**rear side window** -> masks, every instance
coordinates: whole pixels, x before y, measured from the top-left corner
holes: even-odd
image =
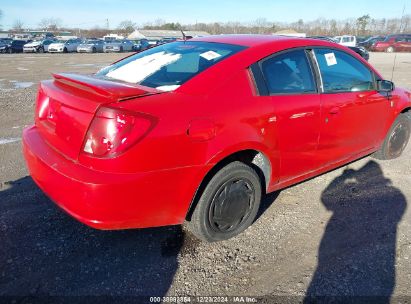
[[[358,60],[342,51],[331,49],[317,49],[315,52],[316,58],[319,65],[323,85],[324,93],[352,92],[359,91],[368,91],[374,89],[374,80],[371,71]]]
[[[263,74],[270,94],[297,94],[302,93],[315,92],[316,90],[311,69],[306,54],[304,50],[297,50],[291,51],[276,56],[263,61],[261,65]]]
[[[123,60],[105,68],[98,72],[97,76],[118,80],[126,82],[139,84],[165,91],[171,91],[176,89],[190,79],[217,63],[246,48],[244,46],[216,43],[188,41],[186,42],[174,42],[155,47],[126,58]]]

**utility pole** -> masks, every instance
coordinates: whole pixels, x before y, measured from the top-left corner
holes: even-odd
[[[406,7],[404,3],[402,14],[400,23],[400,27],[399,32],[402,33],[403,33],[404,29],[402,27],[404,19],[405,9]]]
[[[106,27],[108,31],[109,29],[109,20],[107,17],[106,22]]]

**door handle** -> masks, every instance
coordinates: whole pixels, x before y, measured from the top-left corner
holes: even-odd
[[[340,112],[340,108],[338,107],[335,107],[331,108],[329,112],[330,114],[334,114],[334,115],[339,113]]]

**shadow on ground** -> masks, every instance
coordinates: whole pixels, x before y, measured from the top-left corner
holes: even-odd
[[[159,296],[166,295],[178,266],[177,256],[184,246],[185,236],[180,226],[150,229],[119,231],[98,231],[77,222],[64,213],[44,196],[29,176],[16,181],[3,185],[0,194],[0,296],[65,295]]]
[[[321,195],[322,202],[327,209],[334,212],[328,223],[321,241],[318,254],[318,265],[309,287],[306,292],[306,303],[330,302],[331,297],[335,297],[332,302],[366,301],[368,299],[370,303],[382,303],[389,302],[395,286],[395,269],[397,226],[406,208],[407,203],[405,197],[400,190],[391,185],[391,181],[385,177],[379,165],[373,161],[369,161],[365,166],[358,170],[349,169],[330,183]],[[358,298],[358,296],[364,296],[376,298]]]

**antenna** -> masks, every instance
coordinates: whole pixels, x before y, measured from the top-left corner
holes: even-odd
[[[181,32],[183,37],[184,43],[187,39],[186,38],[186,36],[183,30],[181,29],[180,30]]]
[[[405,5],[404,3],[401,19],[400,26],[399,30],[401,34],[403,32],[402,27],[404,19],[405,9]],[[391,82],[393,81],[393,77],[396,63],[397,53],[397,51],[394,56],[394,60],[392,70],[391,78]]]

